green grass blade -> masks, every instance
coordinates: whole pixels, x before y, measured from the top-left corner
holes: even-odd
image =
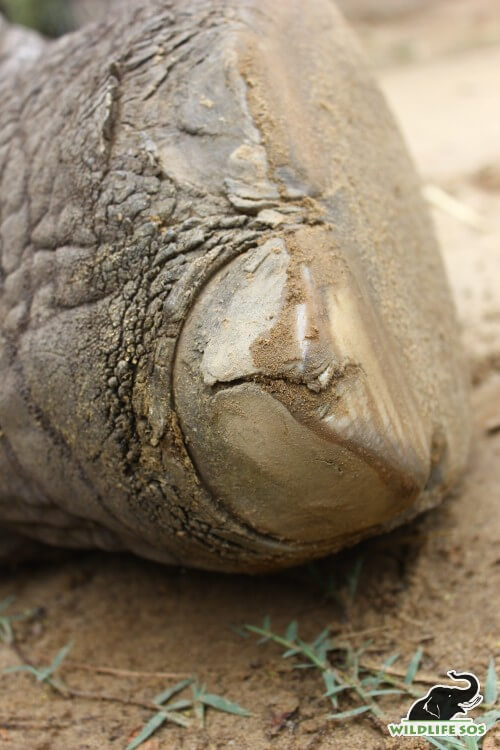
[[[200,724],[202,728],[205,726],[205,707],[204,702],[198,701],[194,703],[194,713]]]
[[[201,701],[201,697],[204,691],[204,686],[199,686],[197,682],[191,683],[191,689],[193,697],[193,707],[195,716],[202,727],[204,726],[205,720],[205,706]]]
[[[408,685],[412,684],[415,678],[423,653],[422,647],[418,647],[414,655],[411,660],[406,674],[404,679],[404,683]]]
[[[331,697],[347,689],[351,688],[351,686],[349,685],[339,685],[329,689],[325,694],[324,692],[324,697]]]
[[[449,750],[449,748],[444,745],[437,740],[433,740],[435,739],[431,737],[425,737],[426,740],[432,745],[436,747],[440,750]]]
[[[224,698],[224,697],[212,694],[203,693],[199,698],[200,701],[206,705],[220,711],[246,717],[251,716],[251,713],[237,704]]]
[[[198,684],[197,682],[193,682],[191,685],[191,690],[193,697],[193,699],[195,702],[199,701],[200,695],[201,695],[203,691],[203,687]]]
[[[48,681],[50,681],[51,673],[51,667],[50,665],[48,666],[40,669],[36,669],[37,680],[41,682]]]
[[[329,714],[326,718],[338,720],[350,718],[372,710],[371,706],[358,706],[358,707],[342,712],[334,714]]]
[[[337,681],[334,675],[331,671],[325,670],[322,674],[324,682],[326,688],[326,692],[324,695],[326,696],[329,691],[333,689],[337,686]]]
[[[497,679],[494,661],[491,657],[489,664],[485,686],[484,693],[484,700],[485,704],[490,705],[495,705],[497,698]]]
[[[326,692],[324,693],[324,697],[329,697],[334,708],[338,708],[338,701],[335,695],[339,686],[336,679],[334,674],[330,670],[325,670],[322,674],[326,689]]]
[[[151,737],[153,733],[167,721],[167,715],[163,712],[158,712],[151,718],[136,737],[127,745],[126,750],[134,750]]]
[[[325,658],[320,654],[318,654],[318,650],[312,646],[302,641],[299,641],[299,645],[300,645],[303,656],[309,659],[312,665],[316,667],[322,671],[328,668],[328,664]],[[319,639],[316,639],[315,643]]]
[[[479,723],[484,723],[486,726],[487,732],[496,722],[500,721],[500,710],[493,710],[485,713],[479,718]]]
[[[44,672],[46,672],[44,679],[48,679],[46,678],[49,677],[58,669],[72,647],[72,641],[69,641],[64,647],[59,650],[55,657],[50,665]]]
[[[463,744],[454,744],[456,743],[451,744],[450,741],[446,741],[446,744],[430,736],[426,736],[423,738],[436,747],[440,750],[450,750],[450,748],[455,747],[463,748]]]
[[[298,636],[298,624],[296,620],[292,620],[289,624],[286,629],[284,636],[286,640],[291,641],[295,641]]]
[[[17,665],[8,667],[3,670],[3,673],[12,673],[25,671],[30,673],[34,675],[40,681],[40,675],[42,672],[31,665],[24,664],[26,665]]]
[[[424,736],[424,739],[442,750],[454,750],[454,748],[459,748],[459,750],[478,750],[477,740],[473,738],[464,738],[464,740],[450,737],[445,740],[438,740],[433,737],[428,736]],[[467,740],[469,740],[472,739],[473,743],[472,748],[467,744]]]
[[[270,633],[271,629],[271,619],[269,615],[266,615],[263,620],[262,630],[267,632]],[[264,635],[260,640],[259,638],[258,644],[260,644],[264,643],[270,639],[272,637],[269,635]]]
[[[168,720],[184,728],[187,728],[191,726],[191,721],[185,717],[183,715],[173,711],[167,711],[166,709],[165,714]],[[181,701],[178,702],[181,703]]]
[[[321,646],[328,637],[331,630],[327,627],[325,627],[314,640],[311,645],[311,649],[316,649]]]
[[[186,678],[167,689],[152,699],[155,704],[161,705],[165,703],[176,694],[180,692],[189,685],[193,682],[193,678]]]
[[[355,651],[352,656],[352,668],[355,680],[358,681],[359,675],[359,659],[358,655]]]
[[[294,649],[289,649],[282,654],[282,658],[287,659],[300,653],[302,649],[298,648],[292,648]]]
[[[377,676],[383,677],[387,669],[390,667],[399,659],[400,655],[397,651],[385,659],[380,670],[378,671]]]
[[[260,627],[251,625],[245,625],[245,627],[249,632],[254,633],[258,635],[262,635],[263,637],[257,641],[259,645],[270,640],[288,649],[291,647],[290,642],[283,637],[276,634],[270,631]]]

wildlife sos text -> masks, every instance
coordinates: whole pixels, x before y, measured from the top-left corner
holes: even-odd
[[[461,736],[482,737],[486,732],[486,725],[483,723],[476,723],[472,719],[468,719],[445,721],[411,721],[404,719],[398,724],[389,724],[388,728],[392,737],[401,736]]]

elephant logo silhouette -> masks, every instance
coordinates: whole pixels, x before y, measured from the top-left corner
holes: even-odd
[[[409,709],[406,719],[410,721],[448,721],[455,717],[463,718],[468,712],[479,705],[484,698],[480,693],[480,683],[475,675],[468,672],[458,673],[452,670],[446,673],[453,681],[468,681],[468,687],[457,687],[446,685],[434,685],[425,696],[415,701]]]

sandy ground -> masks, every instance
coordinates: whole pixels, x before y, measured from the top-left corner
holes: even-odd
[[[267,614],[279,632],[295,617],[305,638],[311,638],[326,626],[357,647],[368,636],[372,642],[363,658],[377,665],[394,650],[402,655],[394,667],[403,671],[418,645],[424,649],[418,679],[442,678],[448,669],[473,670],[484,682],[488,660],[494,655],[500,672],[500,216],[500,103],[498,77],[500,62],[500,3],[489,0],[456,0],[422,4],[421,10],[391,18],[371,16],[357,26],[387,96],[401,124],[427,186],[463,328],[473,376],[474,437],[470,465],[461,487],[437,510],[394,533],[366,543],[318,565],[319,583],[306,568],[266,578],[245,578],[166,569],[134,558],[87,554],[0,573],[0,597],[16,595],[13,611],[38,607],[34,617],[15,626],[21,651],[33,664],[47,663],[70,638],[74,644],[60,675],[73,690],[145,702],[183,675],[195,673],[211,692],[226,696],[253,712],[250,719],[209,711],[205,728],[181,729],[167,724],[142,747],[146,750],[210,750],[230,748],[237,750],[382,750],[404,746],[409,750],[426,747],[425,741],[391,740],[383,723],[363,716],[340,723],[330,722],[321,679],[314,671],[294,670],[273,643],[257,645],[255,638],[242,638],[231,627],[243,623],[260,623]],[[63,698],[25,674],[0,675],[0,747],[9,750],[83,750],[89,748],[124,748],[152,713],[137,705],[79,697]],[[388,720],[397,720],[407,711],[409,700],[387,695],[380,702]],[[361,556],[365,560],[353,601],[346,590],[349,573]],[[174,677],[97,673],[98,666],[149,673],[174,673]],[[0,669],[20,662],[12,648],[0,645]],[[334,577],[336,596],[328,597],[328,584]],[[341,708],[355,705],[347,699]]]

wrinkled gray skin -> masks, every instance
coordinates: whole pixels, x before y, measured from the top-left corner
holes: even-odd
[[[189,561],[188,549],[195,544],[199,561],[209,561],[215,548],[234,556],[247,537],[246,530],[217,507],[198,514],[194,508],[210,501],[183,467],[188,460],[174,421],[170,389],[172,353],[190,297],[213,270],[257,241],[259,231],[246,216],[228,208],[227,198],[210,189],[209,178],[180,183],[168,173],[157,143],[196,145],[196,112],[191,112],[185,90],[195,66],[210,66],[218,74],[223,21],[212,3],[194,2],[184,11],[158,1],[128,15],[44,46],[29,32],[20,49],[18,31],[3,30],[0,135],[2,284],[0,358],[1,386],[0,519],[15,529],[53,544],[133,549],[154,557],[153,546],[167,562]],[[231,142],[235,135],[231,130],[220,140]],[[217,166],[217,144],[211,157]],[[230,128],[238,134],[238,121]]]
[[[308,188],[291,179],[288,194],[278,187],[257,186],[228,158],[245,139],[255,138],[255,124],[248,112],[244,81],[233,54],[234,39],[265,15],[266,2],[228,0],[148,0],[117,16],[48,44],[30,32],[0,27],[0,524],[11,539],[17,533],[55,545],[129,550],[164,562],[232,571],[273,569],[326,553],[336,545],[302,543],[266,533],[241,519],[207,489],[193,463],[181,429],[171,385],[176,344],[186,315],[206,281],[228,262],[275,234],[257,212],[304,204],[301,222],[317,225],[328,220],[340,241],[359,229],[369,207],[353,215],[348,190],[358,191],[369,178],[390,196],[382,221],[396,223],[407,201],[417,201],[402,230],[416,246],[431,246],[427,272],[439,280],[429,299],[447,295],[426,219],[421,220],[417,184],[391,121],[369,78],[359,78],[374,109],[373,123],[385,123],[382,148],[395,141],[382,169],[358,170],[331,202],[322,201],[327,219],[306,210],[312,199]],[[447,336],[451,311],[438,315],[421,338],[433,340],[428,359],[451,356],[457,341]],[[356,151],[364,155],[363,120],[355,117],[351,129]],[[339,53],[341,74],[349,80],[360,64],[354,55],[352,64]],[[463,385],[450,376],[439,384],[462,400]],[[410,307],[426,296],[425,283],[417,279]],[[429,488],[443,479],[430,462]],[[399,159],[403,166],[401,183],[390,170]],[[395,280],[406,262],[402,255],[392,268]],[[394,243],[404,245],[399,228]]]

